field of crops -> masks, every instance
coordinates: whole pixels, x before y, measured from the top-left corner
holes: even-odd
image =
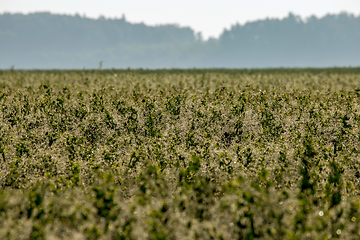
[[[0,71],[0,239],[359,239],[360,231],[360,90],[360,69],[287,69],[281,70],[216,70],[128,71]]]

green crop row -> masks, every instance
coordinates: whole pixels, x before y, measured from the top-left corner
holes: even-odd
[[[358,239],[360,230],[360,74],[349,70],[327,70],[239,71],[233,70],[139,71],[0,71],[0,239],[6,239],[335,239]]]

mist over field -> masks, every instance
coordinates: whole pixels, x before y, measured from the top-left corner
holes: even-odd
[[[360,66],[360,17],[345,13],[334,15],[329,14],[321,18],[311,17],[303,19],[291,13],[284,19],[264,19],[243,24],[235,24],[229,29],[225,29],[219,37],[203,40],[201,34],[188,27],[182,27],[171,24],[167,25],[151,26],[141,23],[131,23],[124,17],[117,19],[110,19],[102,17],[95,19],[88,18],[78,15],[60,15],[43,12],[24,15],[5,13],[0,15],[0,68],[7,69],[13,67],[17,69],[50,69],[54,68],[67,69],[98,68],[101,61],[103,68],[217,68],[256,68],[279,67],[307,67]]]
[[[115,1],[107,0],[17,1],[2,0],[0,11],[0,239],[103,239],[199,239],[300,240],[360,239],[360,15],[345,13],[303,18],[291,13],[279,19],[269,18],[233,24],[215,38],[208,38],[208,26],[219,29],[227,19],[230,0],[209,3],[199,0],[193,5],[162,0]],[[141,7],[132,10],[146,20],[149,15],[141,14],[141,8],[168,21],[172,6],[186,9],[174,9],[186,19],[191,27],[176,24],[150,25],[151,18],[143,23],[135,23],[125,18],[93,18],[77,15],[63,15],[46,12],[29,13],[34,8],[60,12],[73,11],[79,2],[86,3],[85,14],[91,14],[90,7],[111,16],[107,8],[118,9],[116,4]],[[265,15],[282,13],[276,6],[285,7],[285,0],[266,1],[269,7],[256,0],[249,4],[238,0],[231,11],[244,17],[237,9],[253,14],[268,11]],[[317,14],[330,12],[336,0],[304,1],[300,4]],[[357,9],[355,0],[342,0],[343,5]],[[204,28],[199,27],[189,12],[198,10],[194,15],[202,21]],[[305,16],[302,10],[292,2],[288,6]],[[224,7],[209,14],[210,4]],[[1,13],[3,7],[14,13]],[[131,16],[131,11],[118,7]]]

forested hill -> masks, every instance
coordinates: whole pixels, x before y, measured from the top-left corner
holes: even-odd
[[[82,17],[78,15],[73,16],[67,15],[56,15],[48,13],[37,13],[28,15],[16,14],[6,14],[0,15],[0,26],[1,40],[2,44],[10,46],[22,51],[47,51],[51,52],[57,50],[68,52],[92,51],[116,46],[119,44],[143,44],[189,42],[195,42],[194,31],[189,28],[181,28],[174,25],[168,25],[152,27],[141,24],[134,24],[127,22],[125,18],[119,19],[104,19],[106,18],[93,19]]]
[[[11,14],[5,13],[0,15],[0,68],[57,68],[96,68],[102,60],[104,68],[124,68],[128,67],[137,68],[158,68],[221,67],[239,68],[260,67],[303,67],[360,66],[360,17],[344,13],[336,15],[330,15],[320,18],[312,17],[304,20],[292,14],[283,19],[268,19],[251,22],[241,25],[237,24],[224,31],[218,39],[211,39],[204,42],[191,28],[174,25],[151,26],[129,23],[124,17],[120,19],[108,19],[104,18],[92,19],[75,15],[60,15],[48,13],[18,14]]]
[[[282,20],[276,19],[269,19],[247,23],[244,25],[233,25],[230,30],[225,30],[220,38],[220,44],[224,55],[227,56],[228,64],[232,62],[236,62],[236,64],[265,65],[271,63],[276,66],[283,66],[287,63],[293,66],[307,66],[360,65],[360,16],[357,17],[343,13],[338,15],[327,15],[322,18],[310,17],[304,21],[300,18],[292,14]],[[247,57],[239,59],[239,55]]]

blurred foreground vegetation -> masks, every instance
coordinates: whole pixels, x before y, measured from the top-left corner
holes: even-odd
[[[0,239],[335,239],[358,239],[360,232],[360,155],[360,69],[278,69],[274,70],[220,70],[124,71],[0,71]]]

